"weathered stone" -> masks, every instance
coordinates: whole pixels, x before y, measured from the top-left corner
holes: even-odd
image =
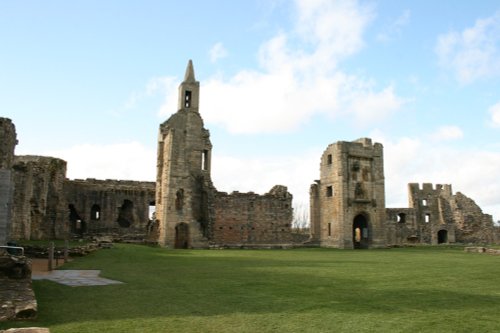
[[[409,199],[409,208],[385,208],[383,161],[382,146],[378,144],[371,145],[371,139],[361,139],[354,142],[339,142],[328,146],[321,159],[320,170],[320,179],[311,185],[310,196],[311,243],[327,247],[350,248],[359,248],[408,245],[417,243],[430,244],[453,243],[457,242],[479,244],[498,243],[499,228],[494,226],[491,215],[484,214],[473,200],[460,193],[453,195],[451,185],[433,185],[425,182],[421,188],[419,184],[412,183],[408,185]]]
[[[14,184],[12,170],[12,166],[14,158],[14,150],[17,143],[15,127],[10,119],[0,117],[0,245],[5,245],[10,237],[9,236],[11,225]]]
[[[34,293],[32,289],[31,274],[31,261],[25,257],[19,257],[3,255],[0,258],[0,321],[13,320],[23,320],[36,318],[37,312],[37,304]]]
[[[378,143],[372,144],[370,139],[365,138],[352,142],[339,142],[329,145],[321,157],[320,170],[320,179],[310,186],[311,241],[326,247],[353,248],[385,247],[386,243],[385,228],[385,199],[383,161],[383,146]]]
[[[162,124],[159,131],[156,197],[156,217],[158,221],[158,237],[160,245],[179,248],[220,247],[233,247],[255,245],[291,243],[292,197],[285,186],[275,186],[268,194],[242,193],[234,192],[230,194],[216,191],[211,179],[211,152],[212,148],[209,131],[205,129],[199,111],[199,83],[195,78],[191,60],[186,71],[185,80],[179,85],[179,98],[178,111]]]
[[[13,328],[5,330],[0,330],[0,333],[50,333],[50,331],[48,328],[30,327],[28,328]]]

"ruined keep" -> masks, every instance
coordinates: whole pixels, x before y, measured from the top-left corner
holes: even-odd
[[[348,248],[370,248],[416,244],[469,243],[498,243],[498,227],[494,226],[492,216],[483,213],[473,200],[460,193],[453,195],[451,185],[434,185],[426,183],[420,188],[419,184],[412,183],[408,185],[409,199],[409,208],[385,208],[385,200],[383,160],[383,146],[378,143],[372,144],[370,139],[365,138],[350,142],[339,142],[329,145],[321,157],[320,168],[320,179],[315,181],[310,188],[311,243],[325,247]]]
[[[372,144],[370,139],[364,138],[353,142],[339,142],[329,145],[321,157],[320,179],[310,186],[310,199],[311,241],[327,247],[348,248],[358,248],[381,247],[386,246],[385,228],[385,185],[383,167],[383,150],[382,145],[378,143]]]
[[[196,81],[192,62],[189,61],[183,81],[179,87],[178,111],[162,124],[159,128],[156,198],[156,216],[158,223],[158,243],[163,246],[177,248],[200,248],[212,246],[262,246],[290,243],[291,237],[292,207],[292,196],[284,186],[276,186],[263,196],[252,193],[237,193],[229,194],[217,191],[211,180],[211,154],[212,148],[209,131],[204,128],[203,120],[199,112],[200,84]]]

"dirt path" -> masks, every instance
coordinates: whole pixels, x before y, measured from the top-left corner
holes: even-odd
[[[32,271],[33,273],[37,273],[48,272],[48,259],[40,258],[33,258],[31,259],[32,263]],[[59,267],[63,265],[64,264],[64,260],[63,259],[59,259],[58,261],[54,260],[53,263],[53,269],[57,268],[56,267],[56,263],[58,264],[57,267]]]

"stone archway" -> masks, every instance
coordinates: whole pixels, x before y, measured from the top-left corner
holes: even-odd
[[[189,240],[189,225],[186,223],[180,223],[176,225],[175,230],[175,243],[174,248],[179,249],[186,249],[190,247]]]
[[[353,235],[352,239],[353,241],[353,249],[365,249],[369,248],[370,242],[370,236],[369,224],[367,218],[364,214],[358,214],[353,221],[353,232],[352,230]]]
[[[438,242],[438,244],[448,243],[448,239],[447,230],[439,230],[437,234]]]

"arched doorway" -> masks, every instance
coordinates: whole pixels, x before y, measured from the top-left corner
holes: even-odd
[[[447,230],[439,230],[437,235],[438,237],[438,244],[446,243],[448,242],[447,235]]]
[[[175,246],[173,246],[177,249],[185,249],[189,248],[189,225],[185,223],[179,223],[175,228]]]
[[[370,238],[370,234],[369,230],[368,223],[366,216],[361,213],[354,218],[353,223],[353,245],[354,249],[365,249],[369,248]]]

